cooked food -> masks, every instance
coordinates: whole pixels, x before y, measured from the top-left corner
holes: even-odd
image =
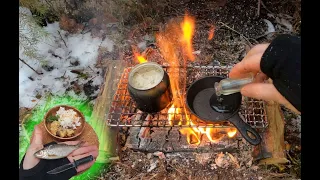
[[[74,130],[70,129],[66,129],[67,135],[67,137],[72,137],[74,134]]]
[[[58,111],[56,112],[56,116],[60,117],[58,119],[58,120],[60,124],[63,128],[69,128],[76,129],[76,127],[81,125],[80,118],[81,118],[77,113],[77,112],[72,109],[65,110],[65,108],[64,107],[60,107]]]
[[[161,81],[162,77],[161,71],[155,68],[142,68],[134,74],[132,78],[132,84],[135,88],[142,89],[149,89],[157,85]]]
[[[59,128],[58,132],[57,130],[57,135],[63,138],[66,137],[67,133],[66,129],[62,128]]]
[[[58,121],[53,121],[50,125],[50,130],[52,134],[56,135],[60,125]]]
[[[66,137],[70,137],[74,136],[76,128],[80,126],[81,126],[81,121],[80,123],[81,117],[77,112],[72,109],[70,109],[66,110],[64,107],[60,107],[58,111],[57,111],[55,115],[50,115],[47,119],[48,123],[49,122],[48,126],[51,133],[55,135],[63,138]]]

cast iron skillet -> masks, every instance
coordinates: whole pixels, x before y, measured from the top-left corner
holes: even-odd
[[[209,76],[200,79],[191,84],[191,85],[188,89],[187,94],[186,103],[191,112],[200,119],[204,121],[212,122],[217,123],[225,121],[231,122],[248,142],[253,145],[257,145],[261,142],[261,138],[257,132],[249,125],[244,122],[240,117],[238,113],[241,104],[242,96],[240,93],[236,93],[225,96],[222,96],[224,103],[229,106],[230,110],[229,112],[218,112],[213,109],[210,105],[210,97],[215,94],[214,83],[220,81],[225,78],[215,76]],[[250,132],[251,138],[248,133],[248,132]]]

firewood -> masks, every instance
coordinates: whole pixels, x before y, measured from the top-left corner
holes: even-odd
[[[261,144],[255,147],[253,153],[253,157],[257,160],[258,160],[260,165],[263,164],[283,164],[289,162],[287,158],[286,157],[285,151],[284,134],[284,119],[279,104],[275,102],[271,101],[267,102],[266,103],[266,112],[269,123],[269,125],[266,130],[262,135],[262,140]]]
[[[143,121],[143,126],[147,126],[145,127],[142,127],[140,131],[139,136],[141,139],[144,138],[151,138],[150,133],[150,127],[147,127],[148,126],[149,126],[151,118],[151,115],[149,114],[148,113],[147,118],[146,116],[144,123]]]
[[[117,127],[107,127],[105,119],[105,113],[109,111],[111,102],[112,102],[113,95],[118,83],[115,79],[117,79],[118,73],[116,72],[122,72],[121,62],[117,60],[113,61],[109,61],[106,72],[104,78],[105,78],[104,82],[101,86],[100,92],[96,100],[93,111],[91,119],[91,126],[95,129],[98,136],[100,142],[104,142],[102,146],[99,147],[99,158],[96,160],[99,162],[106,162],[108,157],[113,157],[117,156],[116,146],[117,142]]]

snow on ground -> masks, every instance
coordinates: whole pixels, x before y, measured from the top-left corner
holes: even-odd
[[[86,95],[83,90],[77,95],[73,87],[75,82],[80,86],[82,86],[92,80],[90,85],[99,87],[102,82],[102,73],[100,69],[95,68],[99,47],[106,47],[109,52],[113,51],[113,43],[110,39],[106,38],[102,41],[102,38],[92,38],[91,33],[79,34],[71,34],[59,28],[59,23],[55,22],[43,28],[49,33],[49,37],[36,44],[37,53],[43,60],[32,59],[25,55],[23,49],[19,49],[19,57],[38,72],[43,74],[39,75],[19,60],[19,106],[22,107],[33,108],[36,104],[40,104],[44,102],[44,96],[50,92],[54,95],[62,95],[66,94],[84,99],[88,98],[88,94]],[[98,93],[98,87],[95,91],[93,95]],[[23,31],[23,33],[27,33],[27,31]],[[74,71],[71,70],[76,70],[76,74]],[[61,37],[59,34],[60,31]]]

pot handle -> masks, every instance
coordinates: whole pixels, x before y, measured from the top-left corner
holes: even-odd
[[[255,129],[254,129],[249,125],[242,120],[238,114],[235,115],[228,120],[238,129],[238,130],[241,134],[249,143],[253,145],[257,145],[260,144],[261,140],[261,138],[260,136]],[[252,136],[251,136],[247,133],[251,133]]]

